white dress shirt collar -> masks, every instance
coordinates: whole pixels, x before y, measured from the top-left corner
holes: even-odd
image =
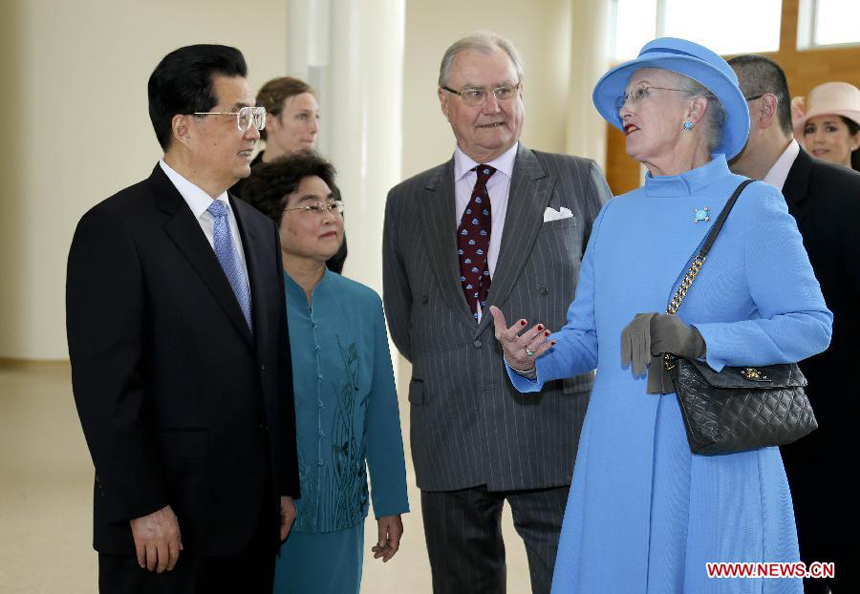
[[[207,193],[198,186],[188,180],[172,168],[162,159],[158,161],[164,172],[182,196],[192,211],[196,219],[199,219],[203,213],[207,211],[213,200]],[[230,206],[226,190],[217,197],[217,200],[224,202],[228,208],[228,212],[230,212]]]
[[[788,146],[762,180],[776,187],[781,191],[787,178],[791,167],[799,154],[800,148],[796,139],[792,139]]]
[[[518,147],[518,141],[507,151],[492,161],[483,164],[489,165],[506,175],[509,180],[512,176]],[[454,156],[454,176],[455,182],[461,179],[479,164],[461,150],[459,146],[456,146]]]

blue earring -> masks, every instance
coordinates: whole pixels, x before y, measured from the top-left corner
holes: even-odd
[[[692,121],[688,120],[683,123],[683,128],[688,131],[692,130],[693,126],[693,125]]]

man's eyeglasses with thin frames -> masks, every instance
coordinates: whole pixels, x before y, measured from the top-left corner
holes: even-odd
[[[522,83],[518,83],[515,85],[500,85],[490,90],[483,88],[465,88],[461,92],[443,85],[441,88],[446,91],[460,97],[464,104],[471,107],[481,106],[487,101],[490,94],[494,96],[497,103],[504,103],[513,100]]]
[[[194,112],[194,116],[221,115],[228,115],[236,117],[238,130],[245,132],[253,125],[256,129],[261,131],[265,128],[266,120],[266,111],[264,107],[255,107],[247,106],[242,108],[235,112]]]

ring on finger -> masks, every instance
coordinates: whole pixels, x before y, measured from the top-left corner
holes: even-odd
[[[530,349],[526,346],[527,347],[524,347],[525,352],[528,357],[531,357],[535,355],[535,352]]]

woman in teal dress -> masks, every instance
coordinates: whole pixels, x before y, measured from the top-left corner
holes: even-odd
[[[337,252],[343,237],[343,203],[334,199],[334,168],[315,153],[303,152],[256,167],[245,186],[244,198],[279,224],[281,238],[294,385],[301,497],[296,503],[297,516],[290,535],[282,546],[276,566],[274,593],[346,594],[359,592],[363,559],[364,523],[370,503],[367,474],[369,468],[373,505],[377,520],[378,540],[373,556],[387,562],[398,550],[402,530],[401,514],[408,512],[404,459],[396,392],[381,300],[373,290],[327,269],[324,262]]]
[[[826,307],[794,220],[777,188],[756,182],[744,189],[677,315],[664,315],[668,301],[723,206],[744,178],[731,174],[726,161],[739,153],[746,141],[750,114],[734,73],[722,58],[704,47],[681,39],[661,38],[646,44],[637,59],[612,69],[596,85],[593,102],[605,119],[625,133],[627,153],[648,167],[644,186],[609,201],[596,220],[582,264],[577,290],[563,329],[548,335],[519,321],[508,329],[499,309],[492,310],[513,383],[521,392],[536,392],[544,382],[598,369],[581,436],[553,579],[553,593],[618,594],[802,593],[801,579],[709,579],[707,562],[797,562],[799,557],[791,498],[778,447],[770,447],[733,454],[706,456],[691,453],[674,387],[661,370],[660,353],[667,352],[701,359],[718,372],[725,366],[758,366],[799,361],[827,348],[833,319]]]

